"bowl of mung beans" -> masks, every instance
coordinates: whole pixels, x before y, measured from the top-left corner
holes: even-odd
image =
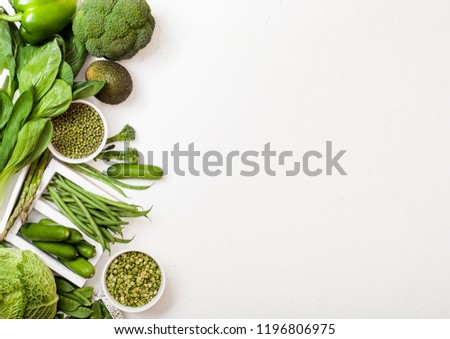
[[[105,118],[101,111],[93,104],[84,100],[77,100],[72,102],[68,110],[60,116],[52,119],[53,129],[53,135],[49,148],[52,154],[58,159],[64,162],[75,164],[87,162],[94,159],[102,151],[105,146],[107,138],[107,126]]]
[[[165,288],[166,280],[164,270],[158,261],[152,256],[144,252],[135,250],[126,250],[113,255],[109,260],[104,269],[102,283],[104,292],[113,305],[124,312],[135,313],[144,311],[155,305],[160,299]]]

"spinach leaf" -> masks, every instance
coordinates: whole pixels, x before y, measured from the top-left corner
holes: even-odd
[[[38,52],[39,48],[34,46],[28,45],[27,46],[23,46],[19,47],[19,49],[18,53],[16,57],[17,69],[17,74],[19,78],[23,68],[27,65],[37,52]]]
[[[52,138],[53,128],[51,122],[47,119],[40,119],[27,122],[20,131],[18,135],[17,143],[9,160],[5,168],[5,172],[7,171],[19,169],[36,160],[47,148]]]
[[[17,143],[7,165],[1,173],[0,171],[0,203],[2,203],[6,188],[10,180],[15,173],[22,168],[38,159],[47,148],[51,140],[53,132],[53,128],[51,122],[47,119],[41,119],[27,122],[20,131],[18,135]]]
[[[103,81],[86,81],[84,82],[80,82],[76,83],[73,87],[73,100],[77,100],[87,98],[95,95],[104,87],[106,83]]]
[[[3,129],[9,120],[13,109],[13,105],[11,100],[7,93],[5,91],[1,90],[0,91],[0,131]]]
[[[65,112],[69,107],[72,100],[72,88],[67,83],[60,79],[56,79],[53,85],[37,104],[34,108],[30,119],[53,118]]]
[[[33,107],[33,97],[32,90],[28,90],[23,93],[17,100],[12,110],[12,112],[4,132],[0,152],[0,172],[4,169],[16,144],[19,132],[24,125]]]
[[[31,87],[34,87],[34,98],[36,102],[40,100],[50,88],[54,82],[59,71],[60,64],[62,60],[61,51],[57,41],[53,40],[40,48],[36,51],[29,62],[24,66],[19,75],[19,88],[21,92],[23,92]]]
[[[66,33],[64,36],[66,44],[66,49],[65,60],[71,67],[75,78],[77,76],[84,64],[88,55],[87,51],[84,44],[79,39],[75,37],[70,26],[66,29]]]
[[[59,78],[64,81],[71,87],[73,86],[74,81],[74,77],[72,69],[68,63],[64,61],[63,61],[59,70],[58,77]]]

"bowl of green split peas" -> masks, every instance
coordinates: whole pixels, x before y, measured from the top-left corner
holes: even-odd
[[[87,162],[94,159],[104,149],[107,139],[107,124],[104,116],[98,107],[86,100],[77,100],[72,102],[67,111],[61,115],[52,119],[53,129],[53,134],[49,149],[56,158],[67,163],[77,164]]]
[[[126,250],[113,255],[109,260],[104,269],[102,280],[103,289],[107,297],[115,307],[125,312],[136,313],[147,310],[153,306],[160,300],[166,285],[166,279],[164,271],[159,262],[152,256],[142,251],[130,250]]]

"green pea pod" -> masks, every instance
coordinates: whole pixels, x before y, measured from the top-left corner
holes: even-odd
[[[94,291],[93,287],[87,286],[82,288],[77,288],[76,291],[81,294],[85,297],[89,299],[92,297]]]
[[[82,300],[76,296],[71,293],[66,293],[62,292],[64,293],[59,293],[60,296],[63,296],[76,302],[81,306],[83,305],[83,300]]]
[[[91,301],[87,298],[86,298],[84,294],[79,292],[78,290],[74,290],[72,293],[72,295],[78,298],[82,301],[82,305],[88,307],[92,305]]]
[[[112,319],[112,317],[109,312],[109,311],[105,305],[103,301],[103,300],[100,299],[98,302],[99,302],[101,308],[102,318],[105,319]]]
[[[68,293],[72,292],[75,288],[68,282],[65,280],[59,278],[55,278],[56,285],[57,287],[57,291],[60,293]]]
[[[94,303],[92,305],[92,313],[90,317],[90,319],[102,319],[102,315],[100,303],[98,301],[94,301]]]
[[[13,0],[12,4],[16,11],[16,15],[0,15],[0,19],[12,22],[20,21],[21,25],[20,32],[22,36],[27,43],[35,45],[40,43],[63,30],[71,20],[75,14],[77,9],[77,0]]]
[[[73,300],[65,297],[63,296],[59,296],[58,304],[57,305],[59,310],[62,310],[63,312],[70,311],[76,311],[80,306],[80,304]]]
[[[88,318],[92,314],[92,310],[88,308],[81,306],[76,310],[74,311],[66,311],[65,313],[68,315],[78,319],[84,319]]]

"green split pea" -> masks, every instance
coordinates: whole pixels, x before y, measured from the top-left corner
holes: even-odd
[[[66,157],[74,159],[79,159],[87,157],[97,151],[101,144],[105,133],[102,119],[95,109],[88,105],[81,103],[73,103],[65,113],[56,118],[52,119],[54,130],[52,140],[52,144],[56,150]]]
[[[131,307],[140,307],[145,305],[153,299],[157,294],[161,285],[161,272],[157,264],[152,258],[145,254],[140,252],[128,252],[119,256],[112,262],[107,271],[106,278],[106,284],[108,291],[113,298],[123,305]]]

